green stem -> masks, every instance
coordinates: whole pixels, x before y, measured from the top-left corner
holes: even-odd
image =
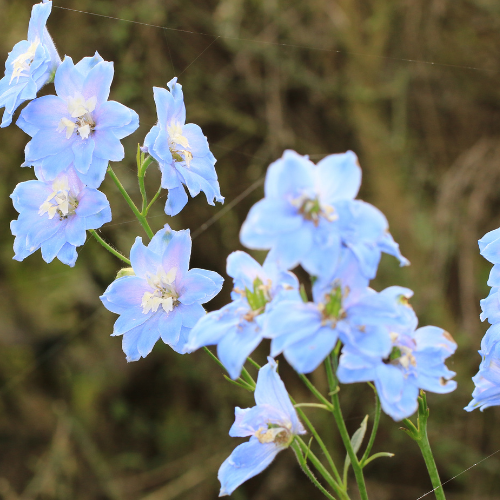
[[[96,231],[92,229],[89,229],[89,231],[102,246],[111,253],[118,258],[130,266],[131,266],[131,263],[129,259],[128,259],[123,255],[108,244],[104,239],[100,237]]]
[[[162,190],[161,185],[157,192],[152,199],[147,207],[145,211],[143,211],[144,215],[147,216],[149,212],[150,209],[155,202],[158,198]]]
[[[402,428],[411,438],[417,442],[423,456],[431,481],[433,487],[433,491],[437,500],[446,500],[444,492],[428,438],[427,431],[427,422],[429,415],[429,409],[427,405],[425,392],[421,390],[420,396],[418,399],[418,408],[417,427],[407,418],[402,421],[408,428]]]
[[[312,472],[309,468],[307,464],[307,460],[305,458],[302,453],[300,444],[295,441],[291,443],[291,447],[294,451],[298,461],[303,471],[309,478],[312,482],[328,499],[332,500],[336,500],[321,484],[316,478]]]
[[[363,467],[366,465],[367,461],[375,440],[380,420],[381,412],[381,404],[376,390],[374,386],[371,387],[374,389],[376,407],[375,411],[374,422],[372,430],[368,444],[364,453],[360,461],[360,466]]]
[[[145,216],[139,211],[131,198],[110,166],[108,166],[108,173],[115,183],[125,200],[144,229],[149,238],[152,238],[154,234],[149,225],[147,221]]]
[[[325,361],[325,364],[333,407],[332,412],[348,455],[350,459],[360,494],[361,500],[368,500],[368,496],[364,479],[362,468],[354,451],[351,442],[343,417],[338,396],[338,382],[332,370],[332,361],[329,356]]]
[[[341,490],[342,480],[333,460],[327,448],[322,439],[309,419],[299,406],[296,410],[301,419],[309,430],[318,443],[321,449],[324,454],[331,469],[334,474],[336,479],[336,483]],[[294,399],[290,396],[291,402],[295,405]]]
[[[328,407],[330,411],[333,410],[332,405],[317,389],[309,380],[304,374],[298,374],[300,378],[303,382],[308,388],[315,397],[322,403]]]
[[[142,198],[142,205],[141,214],[146,215],[146,211],[148,206],[147,199],[147,195],[145,187],[145,176],[147,169],[153,161],[153,158],[149,156],[149,157],[142,161],[142,155],[138,155],[138,178],[139,186]]]

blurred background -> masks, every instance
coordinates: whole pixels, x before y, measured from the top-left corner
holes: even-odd
[[[458,389],[453,394],[428,397],[431,410],[429,433],[442,479],[450,479],[500,448],[499,408],[468,414],[461,409],[469,402],[480,358],[476,351],[487,326],[479,321],[479,299],[488,294],[486,282],[490,266],[478,253],[477,238],[500,225],[500,71],[500,4],[494,0],[315,0],[288,2],[277,0],[56,0],[47,25],[60,51],[76,61],[97,51],[107,60],[115,61],[115,79],[110,96],[139,112],[141,128],[124,141],[128,157],[114,169],[136,201],[135,149],[157,119],[151,86],[164,86],[175,75],[183,86],[189,121],[199,124],[209,139],[226,204],[210,207],[201,193],[173,220],[163,214],[164,194],[149,217],[154,232],[168,222],[175,229],[190,228],[194,237],[191,265],[225,273],[225,256],[241,247],[237,233],[250,207],[263,196],[262,181],[268,164],[290,147],[318,162],[325,155],[352,149],[358,154],[364,175],[360,197],[385,211],[392,233],[413,266],[401,269],[393,257],[384,256],[373,288],[399,284],[415,290],[412,302],[422,325],[435,324],[450,331],[459,347],[447,365],[457,372]],[[240,441],[227,436],[237,407],[253,406],[253,397],[224,381],[221,370],[202,352],[181,356],[160,342],[146,359],[127,365],[119,338],[110,338],[115,315],[104,309],[98,299],[122,265],[90,238],[81,249],[73,270],[55,261],[47,266],[38,252],[21,263],[14,261],[9,222],[17,216],[8,197],[17,183],[33,178],[31,169],[19,169],[28,137],[13,125],[0,133],[0,346],[0,498],[7,500],[125,500],[216,499],[218,494],[217,467]],[[365,469],[371,500],[415,500],[432,488],[418,449],[385,414],[374,450],[395,452],[396,458],[377,460]],[[292,451],[283,452],[266,471],[243,485],[232,495],[235,500],[262,500],[322,498],[296,465]],[[445,486],[448,500],[484,500],[500,498],[499,453],[460,475]],[[100,233],[127,255],[136,235],[146,236],[108,178],[101,187],[110,200],[114,219]],[[31,0],[0,0],[0,55],[4,60],[15,43],[26,38]],[[342,386],[343,411],[351,434],[367,414],[373,415],[373,396],[368,386]],[[345,453],[328,414],[312,409],[307,412],[325,436],[341,464]],[[303,402],[311,399],[297,377],[282,362],[281,373],[290,392]],[[210,311],[228,302],[231,283],[228,279],[221,294],[207,305]],[[149,193],[155,193],[161,175],[153,166],[146,177]],[[318,387],[326,389],[325,375],[319,370],[311,376]],[[137,24],[75,12],[62,7],[143,23]],[[264,363],[269,346],[263,343],[254,357]],[[51,84],[42,93],[54,93]],[[253,253],[261,262],[265,253]]]

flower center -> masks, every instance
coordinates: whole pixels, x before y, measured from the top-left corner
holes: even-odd
[[[409,338],[405,339],[401,338],[397,333],[391,332],[391,339],[394,345],[390,354],[383,362],[387,364],[391,364],[396,366],[400,365],[404,370],[408,370],[411,366],[416,367],[417,365],[416,359],[413,354],[415,346],[415,341]]]
[[[13,67],[13,72],[9,84],[9,86],[16,77],[18,83],[20,76],[29,76],[29,70],[35,56],[36,50],[40,42],[38,36],[35,40],[30,46],[26,52],[20,55],[11,63]]]
[[[245,321],[253,321],[254,318],[264,312],[266,304],[271,301],[271,295],[270,293],[272,285],[271,279],[267,282],[266,286],[258,276],[253,283],[253,291],[249,290],[246,286],[244,290],[236,288],[233,290],[237,293],[246,298],[251,310],[246,313],[244,317]]]
[[[169,147],[170,151],[175,162],[181,162],[185,161],[187,167],[189,168],[191,161],[193,157],[192,153],[187,149],[190,148],[188,139],[182,135],[182,126],[179,122],[175,122],[170,124],[167,128]]]
[[[156,313],[160,305],[166,313],[170,312],[179,304],[178,300],[178,295],[175,289],[175,281],[177,270],[177,268],[171,268],[167,274],[162,267],[159,269],[156,275],[147,277],[148,284],[153,288],[153,292],[145,292],[142,298],[141,304],[143,309],[143,313],[146,314],[151,311]]]
[[[318,226],[321,217],[331,222],[337,219],[338,217],[335,213],[335,209],[329,205],[321,205],[318,197],[312,198],[308,197],[305,193],[297,198],[291,200],[292,205],[298,208],[298,212],[307,220],[311,220],[315,226]]]
[[[342,288],[338,283],[337,285],[333,287],[331,292],[325,295],[325,301],[317,305],[318,306],[322,314],[324,324],[331,322],[333,328],[335,327],[338,321],[343,319],[347,316],[342,306],[343,304],[343,300],[349,293],[348,287],[346,287],[343,293]]]
[[[283,425],[272,424],[268,423],[268,429],[261,427],[256,431],[254,435],[258,438],[259,442],[263,444],[268,443],[275,443],[280,446],[288,446],[293,438],[291,431],[291,422]]]
[[[49,219],[53,219],[57,213],[61,221],[66,219],[70,216],[75,214],[75,211],[78,206],[78,201],[75,196],[71,191],[69,187],[67,178],[63,178],[55,181],[52,186],[53,192],[49,195],[44,203],[40,207],[38,213],[41,216],[48,212]]]
[[[73,134],[76,129],[78,135],[83,139],[87,139],[92,131],[94,130],[96,124],[91,114],[95,109],[97,101],[95,96],[85,100],[81,94],[78,94],[68,101],[68,112],[74,120],[71,120],[66,117],[62,118],[58,126],[58,133],[66,129],[66,138],[69,139]]]

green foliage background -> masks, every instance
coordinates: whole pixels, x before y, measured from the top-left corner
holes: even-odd
[[[500,4],[494,0],[315,0],[288,2],[281,0],[78,0],[56,0],[48,26],[61,53],[77,60],[98,51],[105,59],[115,61],[115,80],[110,97],[138,111],[141,128],[124,141],[128,157],[114,169],[137,200],[134,165],[135,148],[156,120],[152,89],[178,75],[183,86],[189,121],[201,125],[210,142],[227,208],[210,206],[198,195],[173,221],[163,214],[161,201],[150,216],[155,231],[168,222],[175,229],[190,228],[195,235],[192,266],[215,270],[224,275],[226,255],[241,247],[237,233],[251,205],[262,197],[261,180],[269,163],[290,147],[316,161],[326,155],[351,149],[358,153],[364,176],[361,197],[385,211],[394,236],[413,266],[400,269],[394,259],[384,256],[374,288],[400,284],[416,291],[412,302],[422,325],[435,324],[450,330],[460,346],[448,365],[457,372],[458,390],[450,395],[428,397],[431,409],[430,436],[443,480],[449,479],[500,448],[499,408],[468,414],[461,409],[468,403],[480,358],[476,352],[486,327],[479,320],[479,299],[487,294],[488,263],[479,257],[476,240],[499,225],[500,135]],[[160,343],[146,359],[127,365],[118,339],[109,337],[115,316],[103,309],[98,299],[121,265],[89,238],[72,270],[56,262],[46,266],[38,252],[21,263],[12,260],[12,238],[8,224],[17,216],[8,197],[17,183],[32,178],[31,169],[19,169],[28,137],[14,126],[0,132],[0,345],[0,496],[6,500],[58,499],[165,500],[180,498],[201,500],[217,498],[216,470],[238,441],[227,436],[235,406],[252,406],[253,399],[224,381],[219,369],[201,352],[181,357]],[[394,451],[396,458],[379,460],[367,468],[368,489],[373,500],[415,500],[431,488],[417,447],[385,415],[374,451]],[[269,469],[237,490],[232,498],[256,500],[322,498],[296,466],[291,450],[281,454]],[[448,499],[498,499],[500,455],[495,455],[445,485]],[[108,178],[102,187],[111,202],[114,220],[102,230],[102,235],[127,254],[136,235],[145,236]],[[0,0],[0,53],[4,59],[15,42],[25,38],[32,1]],[[343,410],[351,433],[374,408],[369,388],[342,386]],[[342,462],[343,448],[330,420],[318,410],[309,411]],[[293,373],[282,363],[281,372],[290,391],[303,401],[310,398]],[[230,281],[208,307],[215,310],[229,301]],[[146,182],[152,194],[159,182],[159,172],[151,168]],[[147,24],[137,24],[55,8],[64,7]],[[318,386],[327,389],[323,372],[311,375]],[[264,363],[268,345],[255,354]],[[205,231],[203,223],[218,217]],[[256,188],[233,206],[250,187]]]

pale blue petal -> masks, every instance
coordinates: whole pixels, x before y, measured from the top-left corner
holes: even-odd
[[[196,273],[188,271],[180,283],[178,282],[177,288],[179,295],[178,299],[182,304],[189,305],[196,302],[200,303],[204,303],[211,299],[220,289],[211,279]]]
[[[301,262],[302,258],[308,254],[313,244],[313,231],[312,222],[310,226],[307,220],[300,229],[289,233],[281,234],[272,248],[270,254],[270,258],[274,259],[278,266],[284,269],[293,269]]]
[[[176,345],[179,340],[180,331],[182,326],[182,316],[179,312],[177,307],[170,312],[166,314],[163,310],[159,310],[161,314],[160,315],[158,327],[161,337],[164,343],[168,345]]]
[[[351,151],[347,151],[346,153],[329,155],[320,161],[315,170],[316,190],[322,203],[330,204],[341,199],[347,199],[352,200],[357,196],[361,183],[361,169],[358,162],[357,156]]]
[[[163,88],[153,87],[154,98],[159,122],[166,131],[167,125],[169,125],[174,113],[176,107],[173,96],[170,92]]]
[[[338,335],[337,330],[329,327],[324,327],[318,329],[314,334],[287,346],[284,350],[284,355],[289,364],[299,373],[310,373],[315,370],[330,353],[335,346],[338,339]]]
[[[195,124],[190,123],[183,126],[183,136],[187,138],[189,144],[189,148],[193,155],[194,156],[202,157],[206,156],[209,152],[209,147],[207,139],[204,135],[200,127]]]
[[[79,217],[87,217],[91,215],[94,215],[106,208],[109,207],[109,203],[104,193],[97,190],[86,187],[80,193],[78,197],[78,205],[75,212]]]
[[[143,324],[153,316],[156,314],[151,311],[147,313],[143,313],[141,306],[135,306],[123,312],[115,322],[112,336],[118,336],[123,334]],[[158,336],[159,339],[159,333]]]
[[[182,326],[179,337],[178,342],[175,344],[171,344],[170,347],[176,352],[180,354],[184,354],[189,352],[186,348],[189,336],[191,329],[184,326]]]
[[[197,303],[189,305],[179,304],[176,308],[177,313],[182,319],[182,326],[190,329],[194,327],[200,319],[206,315],[206,312],[202,305]]]
[[[93,68],[99,63],[105,61],[96,50],[94,56],[90,57],[85,57],[80,60],[75,66],[76,70],[77,69],[85,78]]]
[[[57,255],[57,258],[63,263],[71,267],[74,266],[78,255],[75,247],[69,243],[67,241],[61,249]]]
[[[272,404],[263,404],[257,403],[257,406],[247,409],[235,408],[235,421],[229,432],[229,436],[234,437],[247,437],[253,435],[258,431],[263,429],[267,429],[269,424],[283,425],[283,423],[290,421],[290,415],[278,407],[273,400]],[[269,389],[271,395],[276,388],[272,383]],[[290,401],[285,389],[285,397]],[[290,404],[293,414],[296,414],[293,408]],[[278,396],[282,397],[281,392]],[[276,374],[280,383],[281,381]]]
[[[168,224],[165,224],[165,226],[155,234],[147,246],[154,253],[162,256],[167,247],[171,241],[173,237],[174,233]]]
[[[490,272],[489,277],[487,284],[488,286],[493,287],[500,287],[500,266],[499,264],[495,264],[492,268]]]
[[[51,188],[44,183],[36,180],[32,180],[30,181],[22,182],[18,184],[10,196],[12,200],[14,208],[19,212],[26,210],[34,211],[38,212],[40,207],[51,193]]]
[[[119,139],[115,136],[111,130],[107,129],[101,129],[94,132],[93,136],[95,143],[94,155],[100,158],[112,161],[121,161],[124,157],[124,149]]]
[[[257,323],[255,321],[251,322],[241,322],[236,329],[229,330],[224,337],[219,340],[217,347],[218,358],[227,370],[231,379],[237,379],[240,375],[243,366],[247,358],[254,350],[258,346],[262,339],[261,330]],[[202,322],[204,318],[201,319],[198,325]]]
[[[177,268],[176,280],[182,279],[188,271],[191,252],[192,242],[189,230],[181,230],[179,231],[172,231],[172,237],[162,256],[161,256],[163,268],[167,271],[173,268]]]
[[[40,3],[33,5],[28,29],[28,41],[33,42],[38,38],[41,42],[43,35],[44,29],[48,18],[51,12],[52,2],[48,2]]]
[[[53,236],[46,240],[41,244],[42,257],[46,263],[50,263],[56,257],[63,246],[66,242],[65,229],[63,225],[61,225],[57,232]]]
[[[118,314],[122,314],[128,311],[132,308],[136,308],[141,307],[141,304],[144,293],[153,291],[145,280],[136,276],[125,276],[113,281],[108,287],[105,292],[100,298],[103,300],[104,298],[110,303],[114,304],[110,310]]]
[[[244,289],[245,287],[253,291],[253,284],[256,278],[260,278],[265,283],[265,274],[263,271],[262,267],[258,262],[245,252],[241,251],[234,251],[227,258],[227,266],[226,271],[228,275],[234,279],[236,287]]]
[[[177,77],[173,77],[167,84],[171,92],[174,99],[174,106],[171,113],[171,119],[183,124],[185,123],[186,113],[182,89],[182,85],[177,83]]]
[[[108,159],[99,158],[94,155],[92,159],[92,162],[86,174],[78,173],[78,175],[82,182],[91,188],[97,189],[101,184],[104,179],[107,170],[108,164]]]
[[[155,276],[161,266],[161,257],[154,253],[142,244],[142,237],[136,237],[135,242],[131,249],[130,256],[131,263],[135,273],[138,277],[146,279],[149,276]]]
[[[29,148],[26,152],[26,161],[35,161],[44,158],[48,156],[55,155],[61,152],[66,148],[70,148],[77,137],[75,134],[70,139],[66,139],[66,136],[62,133],[57,132],[57,129],[41,129],[33,137],[29,144]]]
[[[235,448],[231,455],[224,461],[219,470],[218,474],[218,478],[221,484],[220,496],[230,495],[234,490],[244,482],[263,471],[274,459],[277,454],[281,449],[273,443],[269,443],[261,444],[256,437],[252,437],[249,442],[244,443]]]
[[[207,295],[203,303],[210,301],[213,298],[219,293],[223,286],[224,278],[216,272],[197,268],[192,268],[189,272],[193,274],[197,274],[205,277],[209,279],[214,282],[215,286],[212,290],[212,293]]]
[[[85,99],[89,99],[93,97],[97,97],[97,107],[98,107],[107,100],[109,96],[110,88],[114,73],[113,62],[102,61],[95,65],[89,72],[84,82],[82,93]]]
[[[144,358],[151,352],[154,346],[160,337],[159,325],[159,321],[163,313],[158,312],[148,320],[148,321],[144,323],[141,333],[137,341],[137,349],[141,356]]]
[[[58,68],[55,76],[54,83],[57,95],[66,100],[73,98],[77,94],[82,92],[85,77],[75,68],[71,57],[66,56]]]
[[[75,246],[80,246],[84,244],[86,239],[86,227],[85,220],[77,216],[73,216],[68,218],[65,229],[65,239],[71,244]]]
[[[180,186],[180,187],[168,190],[168,195],[165,207],[165,213],[170,216],[174,216],[178,214],[184,207],[187,203],[188,199],[187,194],[185,191],[184,187]]]
[[[74,166],[79,173],[85,174],[88,170],[92,161],[92,157],[95,146],[95,141],[90,137],[86,139],[75,140],[72,146],[72,150],[74,154]]]
[[[101,227],[106,223],[110,222],[112,219],[111,211],[110,207],[107,207],[98,213],[84,218],[87,230],[92,229],[97,229]]]
[[[25,107],[21,113],[20,118],[39,129],[46,128],[52,128],[57,129],[60,121],[63,117],[70,118],[68,110],[67,103],[61,98],[55,95],[46,95],[38,98],[34,100]],[[18,122],[18,126],[24,130],[24,129]]]

